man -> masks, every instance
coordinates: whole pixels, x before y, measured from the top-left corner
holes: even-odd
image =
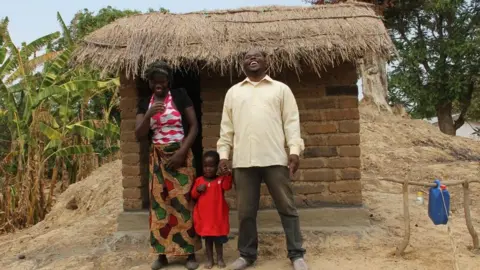
[[[294,270],[307,270],[308,268],[303,258],[305,251],[302,247],[302,239],[298,214],[294,202],[291,180],[299,165],[299,155],[304,149],[304,143],[300,135],[299,113],[296,101],[289,87],[284,84],[269,77],[266,73],[266,55],[259,50],[253,48],[244,56],[243,69],[248,78],[230,88],[225,97],[221,123],[220,136],[217,145],[217,150],[220,155],[220,171],[228,170],[228,159],[233,146],[233,173],[237,196],[237,206],[239,222],[239,233],[238,248],[241,256],[230,267],[235,270],[246,269],[257,260],[258,238],[256,220],[259,205],[261,182],[265,182],[279,213],[286,236],[287,242],[288,256],[292,263]],[[285,141],[289,148],[289,157],[285,151]]]

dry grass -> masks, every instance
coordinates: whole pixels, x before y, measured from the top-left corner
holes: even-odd
[[[120,19],[90,34],[76,52],[75,64],[89,64],[105,72],[116,72],[122,69],[126,70],[127,76],[136,75],[144,71],[147,65],[158,59],[166,60],[176,68],[209,69],[224,74],[232,70],[241,71],[241,55],[252,47],[258,47],[266,51],[271,57],[270,73],[274,74],[287,67],[301,71],[300,66],[311,68],[318,73],[322,68],[344,61],[353,61],[367,54],[376,54],[388,58],[395,50],[382,21],[368,4],[354,2],[345,4],[312,6],[308,7],[291,7],[273,6],[221,11],[198,12],[183,14],[174,14],[152,13]]]

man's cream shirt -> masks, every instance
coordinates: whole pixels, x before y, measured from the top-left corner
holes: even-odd
[[[217,143],[217,149],[221,159],[228,159],[233,147],[233,168],[262,167],[277,165],[287,166],[288,158],[284,148],[286,142],[291,154],[299,155],[304,149],[304,142],[301,137],[299,113],[295,98],[290,88],[284,83],[274,80],[267,75],[259,82],[252,82],[248,78],[230,88],[226,94],[223,108],[219,139]]]

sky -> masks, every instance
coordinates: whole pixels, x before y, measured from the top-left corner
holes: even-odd
[[[10,21],[9,26],[9,31],[13,42],[19,46],[23,42],[29,43],[39,37],[61,30],[55,16],[58,10],[67,24],[71,21],[76,12],[86,8],[91,11],[96,11],[109,5],[118,9],[132,9],[145,11],[151,8],[159,10],[162,7],[168,9],[174,13],[180,13],[204,10],[221,9],[227,9],[252,6],[281,5],[292,6],[309,6],[301,0],[174,0],[170,1],[138,0],[73,0],[69,1],[61,0],[1,0],[0,18],[8,16]],[[358,83],[360,93],[359,98],[362,98],[361,90],[361,79]]]
[[[109,5],[118,9],[133,9],[145,11],[149,8],[158,9],[162,7],[168,9],[174,13],[180,13],[204,10],[236,8],[250,6],[277,5],[286,5],[290,6],[307,5],[301,0],[173,0],[169,1],[139,0],[72,0],[68,1],[64,0],[2,0],[0,11],[0,18],[8,16],[10,21],[9,28],[10,33],[15,44],[19,45],[23,42],[29,42],[44,35],[61,30],[55,16],[58,10],[67,24],[71,21],[76,12],[85,8],[91,11],[96,11]]]

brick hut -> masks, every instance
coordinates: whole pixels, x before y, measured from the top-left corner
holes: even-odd
[[[137,142],[134,132],[137,92],[134,80],[141,80],[143,72],[149,64],[158,59],[167,60],[176,70],[175,85],[186,88],[195,106],[202,129],[193,150],[196,157],[200,157],[203,150],[215,149],[219,133],[219,126],[223,101],[226,91],[234,84],[242,80],[241,55],[253,46],[259,46],[269,54],[270,64],[269,71],[271,76],[288,84],[294,92],[301,112],[302,133],[306,147],[294,184],[297,206],[305,208],[330,205],[362,206],[359,118],[356,60],[368,54],[379,55],[386,58],[391,54],[393,46],[385,27],[369,4],[354,3],[300,7],[275,6],[177,14],[150,13],[120,19],[88,35],[75,54],[77,64],[87,64],[108,74],[118,72],[121,79],[121,141],[124,207],[124,211],[136,211],[148,208],[148,197],[146,165],[148,161],[148,142]],[[268,191],[264,188],[260,206],[264,209],[273,207]],[[235,208],[235,193],[228,194],[231,207]]]

